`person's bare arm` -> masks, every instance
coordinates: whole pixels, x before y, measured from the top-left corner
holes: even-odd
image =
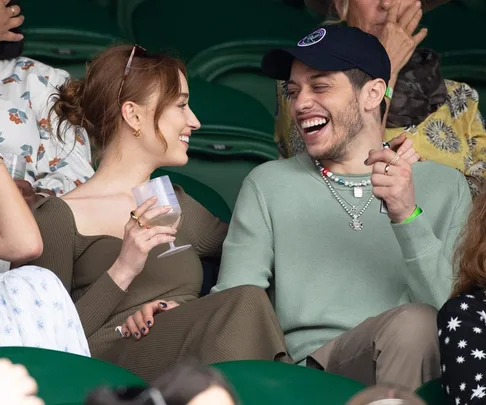
[[[43,244],[39,230],[31,212],[20,192],[0,158],[0,186],[2,190],[2,195],[0,199],[0,259],[6,260],[12,262],[23,262],[34,259],[42,254],[43,248]]]

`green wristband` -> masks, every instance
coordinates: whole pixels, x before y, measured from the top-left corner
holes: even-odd
[[[412,221],[423,212],[421,208],[417,206],[416,207],[412,214],[406,219],[401,223],[404,224],[408,223]]]
[[[392,100],[393,94],[393,88],[392,88],[388,86],[387,87],[385,93],[385,97],[389,99],[390,100]]]

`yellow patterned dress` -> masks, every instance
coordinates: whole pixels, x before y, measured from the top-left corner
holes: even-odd
[[[385,130],[384,140],[389,141],[405,131],[407,132],[407,137],[413,141],[414,148],[423,158],[441,163],[457,169],[467,176],[473,194],[477,194],[479,181],[486,178],[486,135],[485,122],[478,108],[479,99],[477,91],[464,83],[446,80],[447,94],[446,102],[417,126],[397,128],[389,128]],[[280,83],[277,87],[277,109],[276,114],[275,137],[281,158],[288,158],[305,150],[305,146],[292,121],[289,111],[289,101],[283,94]]]

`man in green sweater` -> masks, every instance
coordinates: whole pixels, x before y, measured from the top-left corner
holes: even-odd
[[[411,166],[407,160],[382,144],[383,99],[393,95],[387,84],[390,77],[390,62],[385,50],[376,38],[355,28],[335,25],[322,28],[302,39],[295,48],[274,50],[265,55],[262,64],[263,71],[272,78],[287,81],[292,114],[309,152],[290,159],[268,162],[253,170],[245,180],[240,192],[224,247],[219,279],[214,292],[240,285],[256,285],[268,290],[283,329],[290,354],[296,362],[354,378],[367,384],[390,382],[414,389],[427,380],[439,377],[440,369],[436,324],[436,309],[444,303],[451,292],[453,247],[468,214],[471,199],[466,181],[459,171],[431,162],[418,162]]]

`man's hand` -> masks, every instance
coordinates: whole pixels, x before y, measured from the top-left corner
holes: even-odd
[[[414,189],[412,170],[411,164],[397,153],[389,149],[383,149],[378,151],[370,150],[366,165],[373,166],[371,180],[373,187],[373,193],[377,198],[381,198],[386,202],[388,211],[388,216],[393,223],[400,223],[407,219],[414,211],[416,207]]]

